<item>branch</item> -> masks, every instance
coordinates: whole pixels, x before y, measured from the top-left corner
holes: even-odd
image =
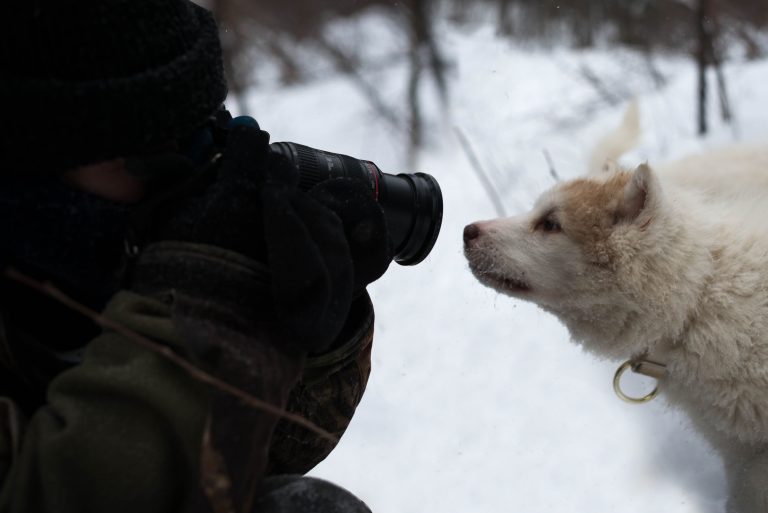
[[[336,67],[337,71],[349,77],[352,81],[368,99],[370,103],[379,116],[397,130],[402,130],[402,124],[398,116],[389,108],[376,87],[368,82],[362,75],[355,62],[354,58],[346,53],[339,47],[329,41],[320,34],[315,39],[318,48],[324,52],[332,61]]]
[[[618,94],[613,92],[588,65],[582,64],[580,67],[581,76],[587,81],[606,102],[609,105],[616,105],[624,101],[625,94]]]
[[[459,127],[454,127],[455,133],[471,164],[481,183],[489,197],[499,217],[506,217],[506,213],[501,199],[487,174],[484,171],[476,154],[473,150],[469,141],[463,132]]]
[[[288,412],[281,408],[253,396],[205,372],[179,356],[168,347],[157,343],[148,338],[143,336],[127,327],[104,316],[71,298],[50,283],[38,281],[10,267],[5,269],[4,274],[8,279],[18,282],[55,300],[74,311],[90,319],[100,326],[114,331],[122,335],[129,340],[161,356],[186,371],[193,378],[201,382],[208,384],[225,393],[236,397],[254,409],[260,410],[295,423],[335,443],[339,442],[337,437],[301,416]]]
[[[557,171],[550,153],[546,148],[542,150],[546,161],[548,166],[549,172],[553,179],[557,182],[562,181]]]

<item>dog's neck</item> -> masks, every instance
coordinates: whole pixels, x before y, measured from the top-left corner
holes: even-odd
[[[703,291],[712,277],[714,268],[711,250],[707,245],[706,227],[699,226],[691,212],[672,204],[656,217],[645,242],[633,257],[620,265],[616,272],[621,274],[622,286],[593,302],[572,303],[560,311],[549,309],[562,320],[575,340],[583,344],[586,349],[603,357],[622,359],[648,352],[652,353],[679,343],[701,299]]]

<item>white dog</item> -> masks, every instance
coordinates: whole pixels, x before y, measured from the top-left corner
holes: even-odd
[[[667,366],[660,387],[670,403],[682,407],[725,459],[730,485],[729,511],[744,513],[768,513],[768,148],[736,147],[713,153],[691,157],[656,170],[644,164],[629,172],[610,163],[586,178],[560,183],[542,195],[528,214],[470,224],[464,229],[465,253],[472,271],[480,282],[510,296],[531,301],[557,316],[568,327],[573,339],[595,354],[620,360],[646,358]],[[620,130],[600,143],[591,162],[615,158],[633,144],[638,132],[636,106],[630,108]]]

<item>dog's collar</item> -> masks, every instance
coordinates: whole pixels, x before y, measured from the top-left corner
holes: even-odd
[[[636,404],[649,402],[658,395],[660,383],[669,375],[668,362],[672,352],[676,347],[680,347],[687,336],[688,331],[692,325],[696,311],[693,307],[688,314],[681,333],[674,339],[669,338],[663,339],[650,348],[634,356],[622,364],[615,373],[613,383],[616,394],[624,401]],[[637,398],[626,395],[621,388],[621,376],[629,369],[636,373],[656,379],[657,383],[655,388],[645,396]]]
[[[613,384],[614,390],[618,397],[627,402],[635,404],[640,404],[648,402],[655,398],[659,391],[659,384],[668,374],[668,369],[665,363],[666,357],[672,348],[672,343],[662,343],[657,346],[653,352],[646,351],[629,359],[620,366],[614,375]],[[623,375],[627,370],[631,370],[632,372],[653,378],[657,380],[657,385],[651,392],[642,397],[635,397],[627,395],[621,388],[621,379]]]

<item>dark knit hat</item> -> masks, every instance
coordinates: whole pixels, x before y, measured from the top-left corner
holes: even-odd
[[[217,27],[210,13],[187,0],[8,0],[0,11],[0,166],[0,172],[50,172],[108,159],[145,153],[186,135],[203,124],[225,99],[226,91]]]

